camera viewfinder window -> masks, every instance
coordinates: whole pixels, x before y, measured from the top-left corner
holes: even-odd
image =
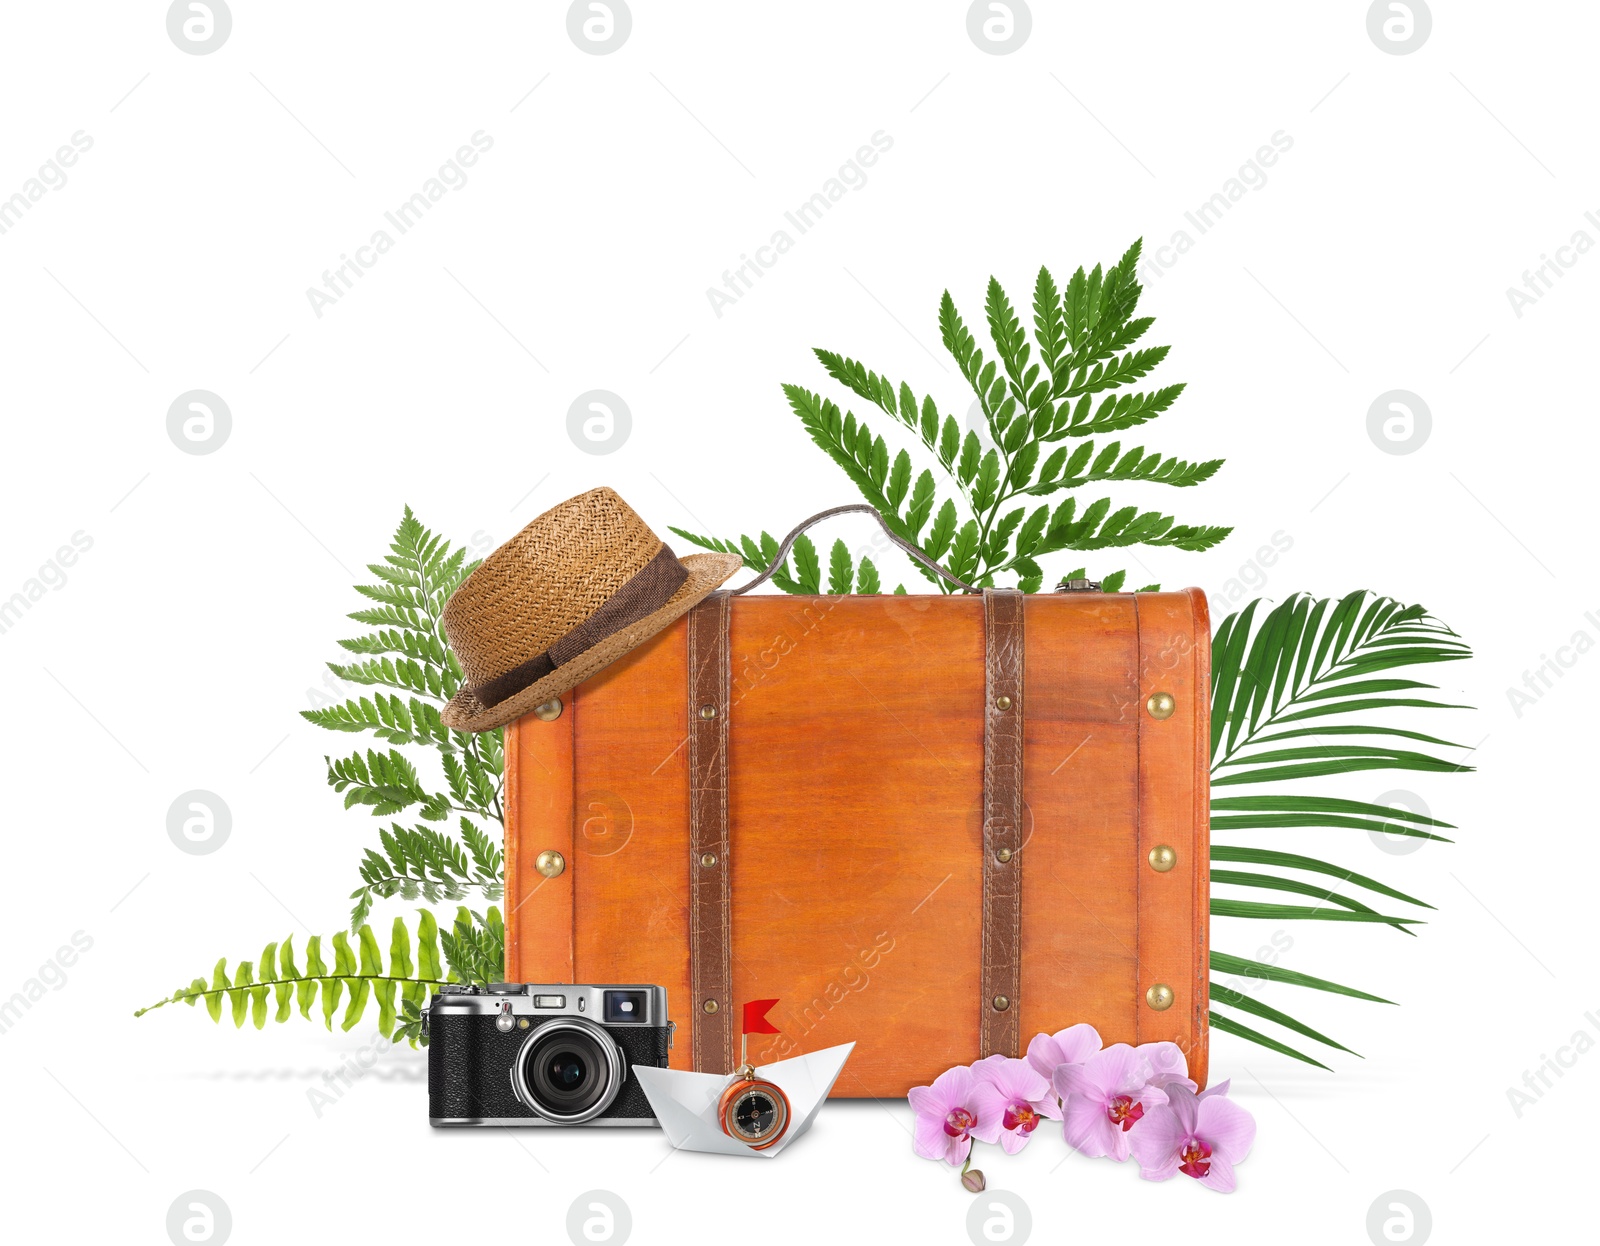
[[[646,992],[629,990],[608,990],[604,992],[603,1015],[604,1023],[649,1022]]]

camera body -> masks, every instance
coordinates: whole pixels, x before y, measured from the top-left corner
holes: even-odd
[[[434,995],[426,1015],[429,1061],[430,1124],[437,1126],[586,1124],[615,1126],[656,1124],[650,1104],[631,1068],[636,1065],[667,1067],[674,1026],[668,1019],[666,991],[654,985],[493,984],[488,986],[448,985]]]

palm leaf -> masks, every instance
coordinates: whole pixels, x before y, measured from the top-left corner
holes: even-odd
[[[1212,984],[1210,991],[1212,999],[1242,1011],[1273,1022],[1304,1036],[1359,1057],[1359,1053],[1309,1027],[1277,1009],[1263,1003],[1246,994],[1220,984]]]
[[[1212,916],[1239,917],[1270,920],[1317,920],[1341,922],[1392,924],[1398,922],[1420,925],[1419,919],[1390,918],[1377,913],[1316,906],[1295,906],[1223,899],[1213,897],[1209,903]]]
[[[1296,827],[1342,827],[1449,842],[1447,838],[1419,828],[1426,825],[1454,829],[1453,825],[1406,809],[1341,798],[1303,796],[1288,794],[1269,794],[1249,797],[1213,797],[1211,804],[1212,831]]]
[[[1331,1072],[1327,1065],[1279,1041],[1243,1025],[1213,1010],[1208,1013],[1210,1024],[1213,1028],[1248,1040],[1262,1046]]]
[[[1366,920],[1387,921],[1403,933],[1412,933],[1404,929],[1403,919],[1385,919],[1366,904],[1332,891],[1322,885],[1280,876],[1243,871],[1213,869],[1210,876],[1213,886],[1220,884],[1258,889],[1277,890],[1304,896],[1338,905],[1352,912],[1371,915]],[[1213,896],[1213,906],[1218,901]]]
[[[1293,831],[1347,828],[1449,843],[1432,828],[1453,829],[1450,823],[1403,808],[1282,789],[1244,796],[1230,794],[1233,789],[1376,771],[1453,774],[1471,767],[1436,750],[1462,750],[1462,744],[1372,716],[1402,711],[1467,708],[1419,694],[1437,692],[1436,685],[1408,677],[1404,670],[1466,659],[1471,651],[1458,635],[1422,608],[1362,591],[1335,600],[1296,594],[1270,610],[1255,600],[1220,623],[1213,642],[1212,699],[1212,782],[1211,825],[1214,836],[1244,831]],[[1389,925],[1410,935],[1420,919],[1385,915],[1323,883],[1280,873],[1213,869],[1212,884],[1308,896],[1319,903],[1309,906],[1212,896],[1210,912],[1220,917]],[[1398,889],[1327,860],[1270,848],[1214,843],[1212,860],[1308,872],[1339,880],[1406,904],[1432,907]],[[1211,969],[1382,1002],[1377,996],[1271,965],[1213,952]],[[1213,997],[1228,1006],[1299,1034],[1342,1048],[1287,1014],[1213,981]],[[1284,1054],[1320,1065],[1289,1045],[1220,1014],[1212,1014],[1215,1027]]]
[[[1210,854],[1212,860],[1279,866],[1327,874],[1406,903],[1429,908],[1433,906],[1367,877],[1328,862],[1305,856],[1272,850],[1213,845]]]
[[[1381,997],[1350,987],[1270,964],[1212,950],[1209,955],[1209,964],[1212,971],[1250,977],[1325,991],[1377,1003],[1394,1003]]]

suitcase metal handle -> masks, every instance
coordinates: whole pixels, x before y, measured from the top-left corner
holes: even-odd
[[[809,528],[827,518],[846,513],[863,513],[873,516],[891,542],[916,562],[940,576],[945,581],[967,593],[977,593],[981,590],[952,575],[928,557],[918,548],[895,533],[878,510],[869,504],[848,504],[820,512],[803,521],[787,535],[765,571],[748,583],[731,591],[729,595],[740,595],[750,591],[769,579],[784,562],[795,540]]]

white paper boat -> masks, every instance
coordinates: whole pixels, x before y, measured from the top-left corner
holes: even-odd
[[[686,1149],[726,1155],[774,1157],[808,1129],[841,1072],[854,1044],[848,1043],[758,1067],[756,1075],[781,1087],[789,1101],[794,1123],[776,1144],[759,1151],[724,1134],[716,1117],[719,1100],[730,1079],[728,1074],[710,1074],[640,1066],[633,1068],[667,1137],[675,1149]]]

